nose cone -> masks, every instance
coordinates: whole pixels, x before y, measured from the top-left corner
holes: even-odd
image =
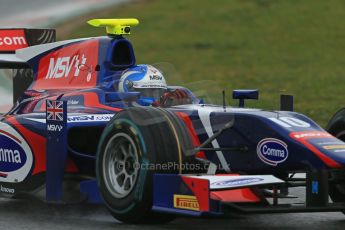
[[[345,166],[345,142],[341,141],[330,134],[326,132],[314,131],[307,131],[303,132],[294,132],[290,134],[290,137],[296,140],[302,144],[315,154],[319,158],[330,168],[341,168]]]
[[[322,146],[318,146],[321,152],[330,159],[331,159],[342,165],[343,168],[345,165],[345,143],[337,139],[333,142],[322,144]]]

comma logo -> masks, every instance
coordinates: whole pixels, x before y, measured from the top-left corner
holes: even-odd
[[[257,178],[253,177],[254,178],[244,178],[228,180],[220,181],[215,182],[210,185],[214,186],[221,187],[226,187],[239,186],[246,185],[263,181],[265,179],[261,178]]]
[[[27,158],[24,149],[22,148],[20,143],[10,137],[9,137],[5,135],[0,135],[0,144],[2,145],[0,148],[0,171],[4,173],[11,172],[15,171],[23,167],[27,160]]]
[[[284,142],[280,140],[272,138],[267,138],[260,141],[257,146],[257,154],[260,160],[267,164],[272,166],[276,166],[280,163],[284,162],[288,157],[288,153],[287,144]]]
[[[18,150],[6,149],[0,148],[0,162],[16,163],[20,163],[22,162],[21,158],[20,153]]]
[[[29,174],[32,168],[33,164],[33,156],[30,147],[23,137],[13,128],[9,125],[5,123],[0,122],[0,172],[1,182],[12,183],[19,183],[23,181]],[[6,192],[10,193],[13,191],[2,187],[2,192]]]

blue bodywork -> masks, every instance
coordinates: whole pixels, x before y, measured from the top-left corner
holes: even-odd
[[[43,138],[48,138],[46,144],[46,154],[47,160],[46,169],[42,166],[38,167],[34,160],[30,171],[22,182],[18,183],[1,182],[1,184],[15,188],[16,193],[27,191],[32,191],[46,183],[48,187],[47,198],[55,200],[61,196],[61,192],[55,187],[60,183],[65,173],[74,175],[80,178],[95,177],[95,159],[98,142],[104,128],[118,112],[132,106],[137,102],[141,105],[145,104],[138,92],[122,93],[117,92],[116,86],[124,70],[135,65],[135,57],[131,42],[121,37],[102,37],[73,41],[48,48],[26,60],[32,68],[34,81],[7,115],[1,118],[1,122],[12,126],[25,138],[30,145],[30,132],[34,133]],[[190,131],[196,133],[199,144],[205,142],[215,133],[224,127],[226,123],[233,121],[232,127],[227,128],[212,143],[211,147],[219,150],[205,150],[204,155],[207,160],[217,165],[219,169],[228,172],[244,172],[250,174],[276,174],[317,169],[343,168],[345,164],[345,154],[341,151],[345,143],[325,134],[326,132],[312,120],[298,113],[285,111],[270,111],[258,109],[225,107],[214,105],[198,104],[199,100],[188,90],[184,88],[193,99],[194,104],[174,106],[168,109],[175,113],[182,113],[187,115],[191,122]],[[92,41],[97,42],[97,66],[91,66],[88,71],[96,74],[97,80],[94,86],[87,88],[75,88],[65,87],[45,90],[32,88],[37,82],[42,66],[42,60],[49,54],[66,49],[71,46]],[[46,126],[52,123],[46,121],[45,104],[47,100],[57,100],[64,101],[66,108],[66,117],[63,132],[49,133]],[[320,137],[306,140],[302,143],[290,135],[301,132]],[[257,92],[253,91],[250,95],[243,95],[239,90],[236,97],[241,99],[250,98],[257,99]],[[60,144],[55,141],[50,142],[51,135],[55,138],[62,138]],[[30,47],[27,52],[31,54],[35,47]],[[56,167],[51,161],[62,162]],[[240,150],[226,150],[237,146]],[[34,158],[43,153],[36,153]],[[30,146],[34,152],[36,147]],[[25,48],[21,53],[26,54]]]

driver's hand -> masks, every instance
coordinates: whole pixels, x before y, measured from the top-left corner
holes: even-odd
[[[192,100],[191,99],[185,91],[180,89],[177,89],[171,92],[167,92],[162,95],[160,99],[159,106],[162,107],[168,107],[176,105],[191,104]]]

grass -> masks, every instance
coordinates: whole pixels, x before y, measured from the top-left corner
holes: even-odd
[[[134,44],[138,63],[147,63],[166,62],[173,63],[180,75],[179,81],[169,79],[172,84],[183,82],[184,85],[190,86],[199,93],[208,92],[213,100],[221,99],[221,89],[227,89],[229,98],[231,89],[246,88],[259,88],[261,100],[248,102],[248,106],[271,109],[279,109],[279,94],[293,94],[295,98],[295,111],[303,113],[310,117],[324,127],[335,111],[345,106],[345,99],[343,95],[345,88],[345,16],[345,2],[341,0],[219,0],[176,0],[172,1],[160,0],[145,0],[116,7],[96,16],[108,18],[137,17],[142,24],[132,29],[133,34],[129,38]],[[87,36],[104,35],[104,30],[90,27],[86,25],[80,25],[70,33],[63,35],[62,39]],[[229,99],[230,104],[237,103]]]

